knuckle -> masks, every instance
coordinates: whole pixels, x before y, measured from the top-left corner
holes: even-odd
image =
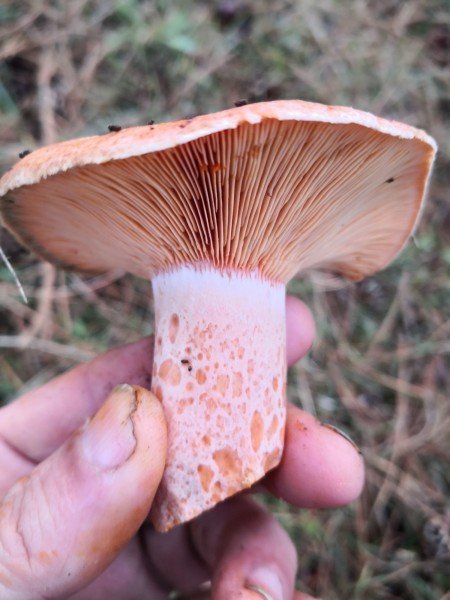
[[[44,485],[40,478],[25,476],[18,480],[4,498],[0,508],[0,587],[3,573],[3,585],[15,591],[32,589],[34,593],[38,593],[39,584],[47,579],[51,573],[57,557],[57,552],[45,547],[45,532],[52,528],[48,520],[51,514]]]

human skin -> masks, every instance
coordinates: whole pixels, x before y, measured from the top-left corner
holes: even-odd
[[[309,597],[293,590],[297,560],[294,545],[274,517],[251,498],[251,494],[239,494],[190,522],[165,534],[154,533],[146,518],[163,471],[166,447],[166,427],[160,403],[150,392],[152,339],[147,339],[115,349],[27,394],[0,410],[0,564],[0,597],[15,599],[63,598],[90,599],[164,599],[172,589],[194,590],[202,581],[211,580],[214,600],[263,598],[255,589],[265,590],[275,600],[305,600]],[[332,508],[351,502],[359,495],[365,478],[362,457],[348,440],[298,408],[289,405],[284,453],[280,466],[257,485],[301,508]],[[299,300],[287,297],[287,364],[293,364],[308,351],[314,335],[314,324],[309,310]]]

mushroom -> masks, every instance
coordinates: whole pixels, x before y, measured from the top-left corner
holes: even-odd
[[[186,521],[255,482],[279,463],[283,450],[286,378],[285,343],[285,284],[296,274],[319,268],[331,270],[356,281],[387,266],[405,245],[417,222],[436,148],[434,140],[422,131],[357,110],[296,101],[277,101],[244,105],[221,112],[171,123],[129,128],[103,135],[59,143],[35,151],[21,160],[0,180],[1,209],[5,225],[26,245],[42,257],[67,268],[95,272],[119,268],[152,280],[155,308],[155,344],[152,389],[163,404],[169,427],[169,446],[166,469],[150,517],[160,532]]]

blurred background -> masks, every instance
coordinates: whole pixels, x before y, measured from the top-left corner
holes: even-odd
[[[437,139],[440,149],[425,215],[411,244],[387,271],[354,285],[318,273],[291,283],[291,290],[311,305],[319,328],[314,350],[289,373],[289,398],[324,420],[344,429],[362,449],[367,467],[367,482],[361,500],[347,508],[331,511],[299,511],[272,499],[266,499],[297,544],[299,555],[298,587],[324,599],[450,599],[450,514],[449,503],[450,413],[449,408],[450,272],[450,5],[448,0],[217,0],[213,1],[75,0],[3,0],[0,4],[0,172],[15,162],[20,151],[71,137],[106,132],[108,124],[128,125],[181,118],[231,107],[237,99],[259,100],[293,98],[353,106],[424,128]],[[1,403],[114,345],[131,341],[152,332],[151,284],[116,272],[89,278],[59,271],[28,253],[2,229],[0,243],[15,268],[30,302],[24,305],[8,269],[0,262],[0,399]]]

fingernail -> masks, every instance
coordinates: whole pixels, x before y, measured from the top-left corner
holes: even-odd
[[[327,428],[340,435],[350,443],[361,456],[362,452],[355,442],[352,439],[347,433],[338,428],[333,425],[326,423],[322,422],[321,425]]]
[[[250,591],[259,594],[259,599],[268,600],[283,600],[283,586],[280,578],[276,571],[266,567],[262,566],[256,569],[248,576],[245,588]],[[258,595],[253,597],[258,598]]]
[[[272,600],[271,597],[261,590],[255,587],[246,587],[242,592],[240,598],[243,600]]]
[[[136,395],[132,385],[122,384],[113,390],[103,405],[86,427],[82,434],[82,445],[87,461],[102,470],[116,469],[128,460],[135,450],[136,446],[132,416],[136,409]]]

